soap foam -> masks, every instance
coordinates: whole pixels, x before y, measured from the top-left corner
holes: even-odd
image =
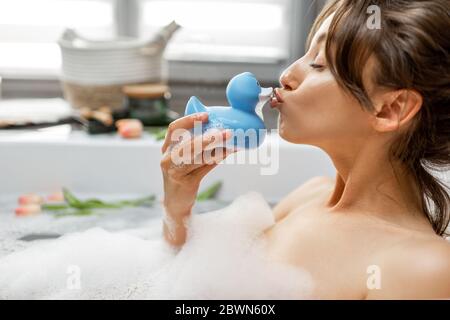
[[[39,242],[27,248],[0,258],[0,299],[207,299],[286,299],[307,298],[311,292],[312,284],[309,274],[300,268],[268,261],[264,253],[265,243],[261,232],[275,223],[270,207],[259,193],[251,192],[238,198],[224,209],[193,215],[189,222],[187,243],[178,251],[164,242],[161,233],[161,219],[155,219],[144,228],[115,232],[111,232],[98,228],[66,235],[58,239]],[[79,276],[79,288],[69,287],[75,277]],[[72,270],[80,270],[75,275]]]

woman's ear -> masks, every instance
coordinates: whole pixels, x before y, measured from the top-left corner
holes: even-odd
[[[374,129],[380,132],[385,132],[396,131],[409,124],[414,117],[419,111],[423,103],[423,98],[421,94],[414,90],[408,90],[405,89],[383,94],[381,101],[376,108],[373,125]]]

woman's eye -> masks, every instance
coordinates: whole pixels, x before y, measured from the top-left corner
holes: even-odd
[[[319,64],[313,63],[308,64],[314,69],[323,69],[324,67],[324,66]]]

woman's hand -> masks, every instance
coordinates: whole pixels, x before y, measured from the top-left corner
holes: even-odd
[[[204,135],[192,136],[190,130],[196,125],[206,122],[208,119],[208,113],[200,113],[181,118],[176,120],[170,124],[161,150],[164,155],[160,163],[163,176],[164,186],[164,198],[163,202],[166,215],[166,220],[164,226],[166,238],[171,244],[178,245],[184,243],[186,234],[184,223],[185,219],[190,216],[197,194],[201,180],[224,159],[236,150],[223,149],[224,142],[231,137],[231,131],[227,130],[214,130]]]

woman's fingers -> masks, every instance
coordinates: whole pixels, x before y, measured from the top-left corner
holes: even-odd
[[[183,129],[188,130],[193,128],[196,122],[204,122],[208,120],[208,113],[199,113],[183,117],[174,121],[169,124],[165,139],[163,145],[161,149],[162,153],[165,153],[167,149],[171,144],[175,142],[172,136],[175,130],[179,129]]]
[[[189,175],[206,166],[217,165],[223,160],[231,154],[236,151],[228,149],[224,148],[217,148],[204,152],[196,157],[202,158],[194,164],[185,168],[184,175]]]
[[[211,153],[218,147],[222,147],[232,134],[230,130],[221,131],[217,130],[212,130],[206,134],[188,139],[176,145],[169,154],[175,166],[184,165],[194,165],[203,164],[207,159],[211,157]]]
[[[229,149],[223,148],[217,148],[212,150],[211,151],[211,156],[208,156],[206,160],[201,161],[196,164],[189,165],[185,166],[174,166],[167,170],[168,175],[174,180],[179,181],[187,177],[196,179],[196,177],[200,177],[200,179],[211,170],[232,153],[236,152],[236,150]],[[206,167],[210,167],[210,170],[204,169]],[[199,157],[205,157],[202,153]]]
[[[196,171],[206,166],[209,166],[217,164],[231,154],[237,151],[236,149],[228,149],[224,147],[224,142],[232,136],[231,130],[219,131],[216,130],[205,135],[203,135],[189,139],[178,144],[166,154],[161,163],[162,168],[173,180],[181,180],[195,171],[194,176],[201,176],[201,173],[197,173]]]
[[[211,171],[218,165],[218,163],[214,163],[216,164],[205,165],[195,170],[189,174],[189,177],[195,181],[199,181]]]
[[[224,149],[222,153],[217,153],[217,157],[216,157],[214,162],[210,164],[206,164],[194,170],[189,173],[189,177],[197,181],[199,181],[218,165],[219,163],[230,155],[236,152],[236,150],[234,150],[223,148]],[[214,149],[217,150],[219,149]]]
[[[180,144],[180,146],[191,150],[191,159],[197,160],[204,160],[204,156],[206,156],[214,150],[218,148],[223,148],[226,141],[230,139],[232,135],[232,131],[227,129],[228,130],[215,130],[213,129],[205,134],[194,138],[189,141],[186,141],[184,144]],[[197,158],[199,155],[203,155],[202,159]]]
[[[199,164],[190,166],[180,170],[174,169],[170,169],[173,170],[169,174],[173,179],[178,180],[187,179],[198,182],[219,164],[223,160],[229,155],[235,151],[227,150],[229,151],[217,152],[216,151],[216,155],[213,160],[208,163]],[[215,151],[223,148],[217,148],[219,149],[214,149]]]

